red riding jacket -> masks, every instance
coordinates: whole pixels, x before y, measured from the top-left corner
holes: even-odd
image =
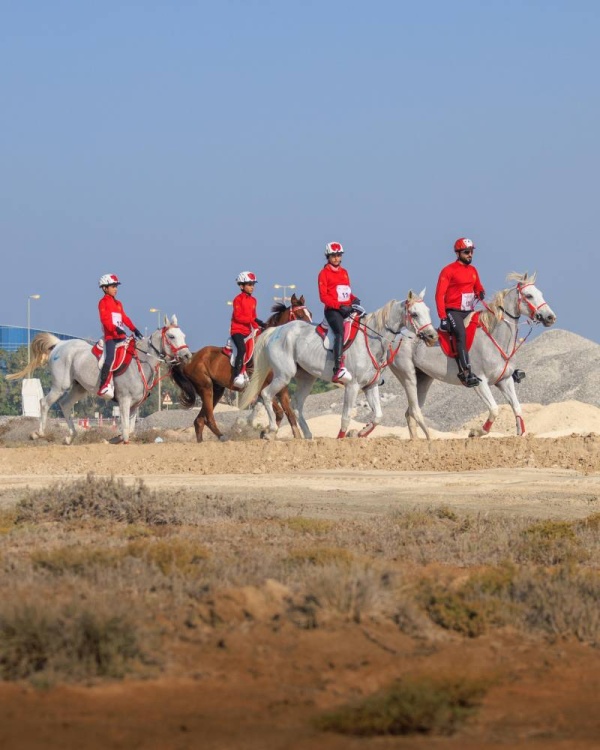
[[[118,340],[124,339],[126,335],[123,324],[133,331],[135,326],[125,313],[121,302],[106,293],[98,305],[101,323],[105,340],[113,339]]]
[[[484,291],[477,271],[474,266],[464,264],[457,260],[442,269],[438,280],[435,298],[438,315],[441,319],[446,317],[446,309],[470,310],[474,309],[475,301]]]
[[[328,262],[320,272],[318,278],[318,284],[320,300],[327,308],[339,309],[343,305],[351,305],[354,300],[357,299],[351,290],[349,277],[346,269],[341,266],[335,267]]]
[[[248,336],[253,328],[261,328],[256,321],[256,309],[257,303],[254,297],[244,292],[242,292],[233,299],[233,310],[230,331],[231,335],[238,333]]]

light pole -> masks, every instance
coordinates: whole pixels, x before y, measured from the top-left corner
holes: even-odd
[[[162,407],[161,392],[161,364],[159,361],[158,376],[158,411],[161,411]],[[162,327],[161,326],[161,310],[153,307],[148,310],[152,313],[157,313],[158,328]]]
[[[36,300],[40,299],[41,295],[37,294],[29,295],[27,301],[27,363],[29,366],[31,357],[30,354],[30,341],[31,327],[30,323],[31,313],[30,314],[31,299]]]
[[[274,301],[281,301],[285,305],[287,300],[291,300],[290,296],[289,298],[286,293],[288,289],[293,290],[296,288],[296,284],[285,284],[287,285],[273,284],[274,288],[283,290],[282,297],[274,297]]]

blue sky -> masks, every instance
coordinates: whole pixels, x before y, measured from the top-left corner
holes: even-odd
[[[5,273],[0,323],[25,325],[28,294],[43,295],[32,306],[32,326],[87,336],[99,334],[97,277],[116,272],[123,280],[119,295],[138,328],[156,325],[150,306],[176,313],[193,349],[226,340],[237,272],[256,271],[259,316],[267,317],[276,284],[296,284],[317,316],[322,315],[316,285],[326,241],[342,241],[354,291],[370,311],[427,285],[430,308],[440,267],[453,259],[452,244],[459,235],[477,242],[476,264],[488,292],[502,288],[508,271],[538,270],[538,284],[559,317],[557,326],[599,341],[596,322],[600,105],[598,94],[600,7],[596,1],[513,0],[396,2],[224,0],[209,2],[35,1],[0,3],[0,92],[3,113],[0,146],[0,226]]]

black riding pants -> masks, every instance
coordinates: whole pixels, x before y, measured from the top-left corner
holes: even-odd
[[[464,371],[470,369],[469,356],[466,347],[466,334],[464,320],[472,311],[468,311],[455,309],[446,309],[446,313],[450,328],[450,333],[455,337],[458,355],[457,359],[460,371]]]
[[[105,359],[101,369],[100,382],[101,387],[105,384],[109,376],[111,367],[114,361],[115,351],[118,340],[112,339],[104,340]]]
[[[241,371],[243,367],[244,359],[246,350],[244,334],[239,333],[234,333],[231,337],[236,349],[233,377],[235,378]]]
[[[325,317],[334,336],[333,350],[334,356],[334,373],[339,369],[342,357],[343,345],[344,323],[344,317],[337,309],[327,308],[325,311]]]

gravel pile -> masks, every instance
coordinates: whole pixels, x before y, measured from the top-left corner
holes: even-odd
[[[600,345],[577,335],[563,330],[549,330],[521,348],[517,357],[518,366],[527,372],[527,378],[516,388],[521,402],[546,404],[574,399],[600,407]],[[437,430],[449,431],[461,427],[464,423],[482,412],[484,406],[472,389],[460,389],[434,382],[429,392],[425,412],[429,424]],[[404,426],[407,403],[402,387],[393,374],[388,370],[384,375],[385,384],[380,388],[384,415],[382,424],[392,426]],[[141,429],[156,428],[169,428],[174,429],[190,427],[199,410],[166,410],[154,414],[142,421]],[[310,396],[305,404],[305,415],[309,418],[320,415],[341,413],[343,398],[343,388],[336,388],[329,392]],[[224,432],[232,427],[239,416],[237,411],[218,413],[217,418]],[[358,421],[365,421],[370,413],[364,396],[359,396],[356,415]],[[504,401],[501,393],[494,388],[494,396],[500,404]]]

